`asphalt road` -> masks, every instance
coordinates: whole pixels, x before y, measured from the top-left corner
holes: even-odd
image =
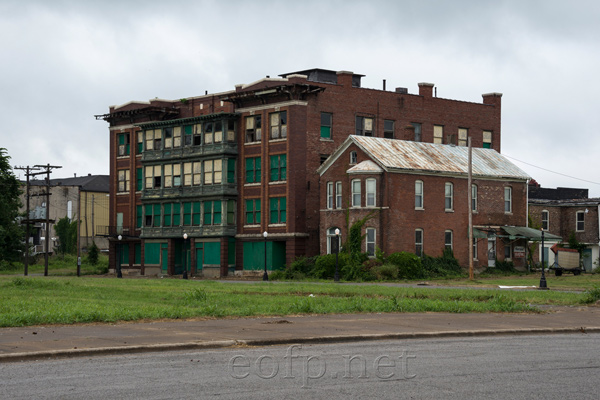
[[[0,364],[0,399],[196,399],[212,398],[225,399],[400,399],[404,398],[419,399],[598,399],[598,378],[600,374],[600,334],[568,334],[564,335],[482,337],[358,342],[341,344],[244,347],[188,352],[170,352],[23,362]]]

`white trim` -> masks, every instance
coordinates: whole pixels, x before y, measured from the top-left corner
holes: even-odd
[[[235,113],[241,113],[261,111],[273,109],[274,111],[275,107],[300,106],[308,106],[308,102],[304,101],[292,100],[294,101],[289,101],[258,106],[242,108],[237,108]]]

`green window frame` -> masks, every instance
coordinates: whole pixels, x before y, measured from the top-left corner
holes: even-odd
[[[321,113],[321,118],[320,137],[326,139],[330,139],[331,137],[332,125],[332,113],[322,112]]]
[[[144,137],[143,139],[144,132],[142,131],[138,131],[136,132],[137,142],[137,154],[142,154],[144,149]]]
[[[197,226],[201,225],[201,203],[199,202],[193,202],[192,205],[192,225]]]
[[[136,168],[136,191],[140,191],[143,190],[143,182],[144,184],[143,175],[143,168]]]
[[[270,199],[270,223],[273,224],[282,223],[286,223],[286,197],[274,197]]]
[[[270,181],[285,181],[287,176],[287,157],[285,153],[280,155],[274,155],[270,156]]]
[[[163,219],[163,224],[162,226],[166,227],[170,227],[172,224],[172,209],[173,204],[171,203],[165,203],[163,206],[164,210]]]
[[[222,221],[221,200],[217,200],[213,201],[204,201],[204,225],[220,225]]]
[[[130,155],[130,134],[128,133],[122,133],[117,135],[118,139],[118,156],[125,156]]]
[[[153,224],[154,227],[158,227],[160,226],[161,218],[161,204],[154,204],[153,209],[154,209]]]
[[[183,225],[186,226],[191,226],[192,224],[192,203],[190,202],[184,202],[183,205]]]
[[[235,159],[228,159],[227,162],[227,182],[230,183],[235,183]]]
[[[236,204],[235,200],[228,200],[227,203],[227,225],[235,225],[235,208]]]
[[[250,157],[246,159],[246,183],[261,183],[261,157]]]
[[[185,125],[184,128],[184,144],[185,146],[189,146],[192,145],[193,141],[193,125]]]
[[[142,205],[136,205],[136,228],[140,228],[142,227],[143,219],[143,209]]]
[[[181,207],[180,203],[173,203],[173,226],[176,227],[181,225]]]
[[[247,225],[251,225],[260,224],[261,220],[261,199],[251,199],[246,201],[246,221],[245,221]]]
[[[149,227],[153,226],[153,205],[149,204],[146,204],[144,210],[145,221],[144,226]]]

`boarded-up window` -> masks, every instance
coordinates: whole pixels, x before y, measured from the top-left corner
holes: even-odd
[[[438,144],[442,144],[443,142],[443,126],[439,125],[434,125],[434,132],[433,139],[433,143]]]

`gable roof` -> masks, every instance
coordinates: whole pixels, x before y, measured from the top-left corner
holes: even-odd
[[[344,142],[320,167],[317,171],[321,176],[331,166],[350,145],[355,144],[386,172],[401,172],[433,174],[468,175],[468,147],[418,142],[351,135]],[[474,177],[485,178],[523,180],[532,179],[529,175],[493,149],[472,148],[472,173]]]

